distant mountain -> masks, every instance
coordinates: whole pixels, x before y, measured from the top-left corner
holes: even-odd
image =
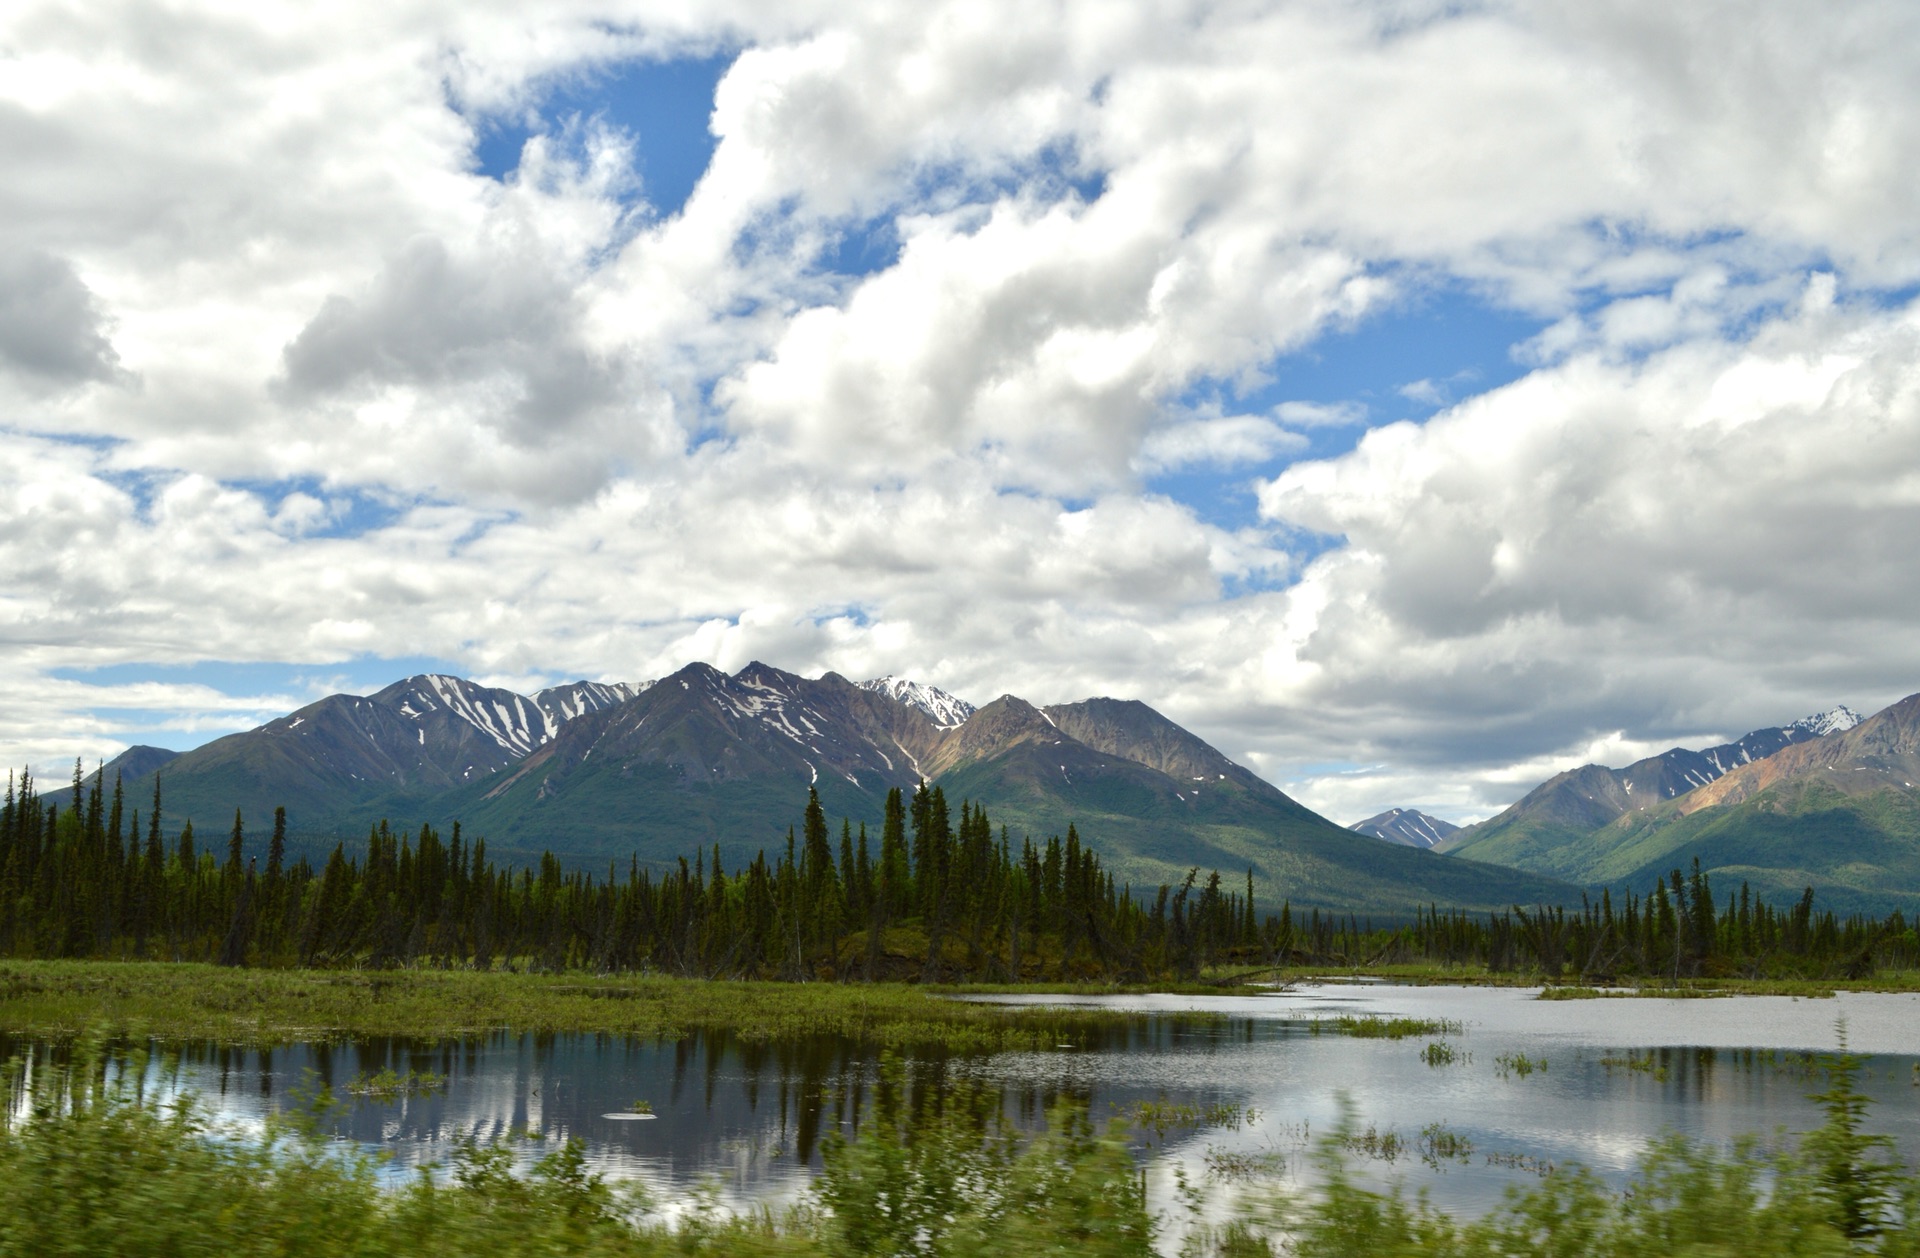
[[[144,777],[177,757],[180,753],[172,750],[146,745],[135,745],[122,752],[104,765],[101,771],[103,781],[110,788],[117,777],[124,782]]]
[[[934,688],[892,677],[858,684],[832,673],[810,680],[757,662],[731,676],[699,663],[644,687],[570,686],[527,697],[440,675],[410,678],[368,697],[333,696],[247,733],[230,736],[172,760],[162,770],[169,828],[188,815],[220,823],[238,805],[256,825],[282,803],[300,834],[352,838],[382,816],[399,825],[462,823],[499,854],[524,858],[547,848],[579,865],[637,858],[658,867],[717,845],[730,868],[783,843],[812,786],[831,817],[878,829],[888,789],[910,790],[924,777],[940,784],[955,808],[963,798],[982,805],[1017,844],[1023,834],[1042,841],[1074,824],[1116,877],[1146,888],[1213,868],[1237,882],[1251,868],[1262,901],[1377,913],[1404,911],[1431,902],[1475,908],[1570,898],[1573,888],[1532,875],[1380,844],[1326,821],[1143,703],[1102,698],[1041,709],[1009,695],[978,709]]]
[[[1822,902],[1841,911],[1920,913],[1920,695],[1914,695],[1865,720],[1734,769],[1708,785],[1655,806],[1623,815],[1591,835],[1570,875],[1581,881],[1642,886],[1664,871],[1699,859],[1723,894],[1737,880],[1774,899],[1785,899],[1812,885]]]
[[[1920,774],[1920,695],[1908,697],[1866,720],[1854,720],[1837,727],[1831,737],[1800,744],[1733,771],[1682,801],[1676,799],[1674,811],[1686,815],[1711,806],[1736,804],[1751,799],[1776,784],[1825,772],[1837,775],[1827,781],[1846,795],[1861,796],[1889,789],[1912,790]]]
[[[1276,787],[1238,765],[1194,735],[1140,701],[1094,698],[1078,703],[1053,706],[1040,710],[1043,717],[1061,731],[1093,749],[1140,763],[1183,783],[1194,783],[1184,790],[1192,794],[1223,783],[1278,799],[1286,798]]]
[[[1415,809],[1396,807],[1349,826],[1353,831],[1400,845],[1424,849],[1432,848],[1460,830],[1458,826]]]
[[[252,730],[224,737],[161,763],[164,814],[172,819],[222,820],[238,808],[251,818],[267,816],[283,805],[312,831],[340,831],[388,812],[408,813],[447,790],[499,774],[551,740],[573,712],[601,710],[620,690],[586,683],[545,691],[535,699],[444,675],[414,675],[369,696],[332,695]]]
[[[1179,883],[1191,868],[1219,870],[1226,878],[1252,868],[1258,897],[1270,906],[1284,896],[1294,903],[1366,913],[1406,912],[1419,906],[1422,896],[1439,903],[1481,908],[1540,902],[1568,902],[1578,895],[1571,886],[1469,861],[1453,861],[1357,835],[1315,814],[1143,704],[1105,699],[1038,709],[1011,695],[982,707],[938,752],[936,779],[951,798],[969,798],[986,805],[990,818],[1016,835],[1058,833],[1072,820],[1116,875],[1137,888]]]
[[[1696,751],[1676,748],[1617,770],[1591,764],[1557,775],[1496,816],[1449,836],[1438,850],[1485,861],[1577,880],[1590,863],[1584,840],[1626,813],[1642,811],[1710,784],[1737,769],[1772,756],[1786,748],[1853,728],[1861,718],[1843,706],[1781,726],[1754,731],[1734,742]]]

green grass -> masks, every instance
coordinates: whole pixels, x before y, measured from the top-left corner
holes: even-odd
[[[1324,1021],[1323,1025],[1331,1026],[1340,1033],[1355,1038],[1382,1038],[1391,1040],[1438,1035],[1461,1034],[1462,1024],[1453,1020],[1403,1017],[1385,1018],[1375,1015],[1342,1015]]]
[[[1207,972],[1202,983],[1187,985],[1192,991],[1215,991],[1255,983],[1282,987],[1302,983],[1330,983],[1366,979],[1416,986],[1540,987],[1542,1000],[1567,1000],[1624,997],[1669,998],[1720,995],[1782,995],[1815,998],[1831,996],[1837,992],[1920,992],[1920,970],[1884,970],[1863,978],[1808,979],[1802,978],[1683,978],[1677,982],[1653,976],[1632,986],[1598,988],[1578,983],[1556,983],[1535,971],[1491,971],[1480,965],[1447,966],[1430,962],[1359,966],[1223,967]],[[1149,990],[1173,990],[1162,985]]]
[[[398,1074],[390,1068],[371,1073],[362,1072],[347,1084],[345,1090],[348,1095],[388,1100],[445,1090],[446,1077],[433,1072],[417,1072],[410,1070],[404,1074]]]
[[[1864,979],[1813,980],[1794,978],[1717,978],[1683,979],[1679,981],[1651,980],[1635,987],[1599,988],[1579,985],[1551,985],[1542,989],[1539,1000],[1573,1000],[1627,998],[1676,999],[1753,995],[1787,996],[1813,999],[1830,998],[1840,991],[1898,993],[1920,991],[1920,971],[1885,971]]]
[[[1503,1080],[1514,1076],[1525,1078],[1538,1071],[1545,1072],[1549,1067],[1548,1061],[1544,1056],[1537,1058],[1530,1058],[1523,1054],[1503,1054],[1495,1059],[1496,1074]]]
[[[1136,1017],[1107,1011],[1003,1006],[946,999],[924,989],[902,984],[798,984],[417,970],[379,972],[244,970],[174,963],[0,961],[0,1032],[62,1040],[95,1031],[122,1036],[269,1044],[349,1036],[390,1035],[436,1040],[504,1028],[524,1032],[583,1032],[671,1038],[720,1029],[760,1040],[839,1035],[876,1048],[937,1048],[968,1052],[1049,1045]]]
[[[1492,971],[1481,965],[1446,965],[1424,961],[1374,965],[1295,965],[1277,969],[1270,967],[1246,971],[1246,981],[1279,984],[1346,981],[1360,979],[1385,980],[1413,986],[1454,985],[1503,987],[1537,987],[1542,981],[1539,975],[1515,971]],[[1223,969],[1217,972],[1222,986],[1236,971]]]

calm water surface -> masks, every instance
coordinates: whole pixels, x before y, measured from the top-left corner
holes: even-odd
[[[1466,1159],[1360,1158],[1364,1177],[1425,1188],[1447,1209],[1482,1210],[1546,1166],[1580,1162],[1621,1183],[1652,1136],[1669,1129],[1706,1142],[1811,1129],[1821,1116],[1807,1096],[1825,1083],[1802,1054],[1834,1050],[1841,1018],[1853,1051],[1864,1055],[1873,1129],[1893,1135],[1907,1161],[1920,1160],[1920,996],[1859,994],[1821,1000],[1763,997],[1538,1002],[1534,990],[1342,984],[1232,997],[1015,997],[998,1000],[1125,1009],[1153,1015],[1141,1024],[1043,1052],[917,1059],[904,1064],[909,1084],[934,1102],[964,1083],[996,1089],[1009,1116],[1035,1126],[1062,1095],[1087,1101],[1097,1118],[1152,1103],[1238,1110],[1238,1125],[1166,1126],[1136,1139],[1155,1203],[1170,1204],[1177,1170],[1192,1178],[1250,1163],[1298,1183],[1311,1177],[1304,1151],[1350,1107],[1356,1127],[1413,1141],[1432,1123],[1472,1143]],[[446,1160],[459,1138],[510,1139],[535,1131],[546,1139],[524,1143],[526,1159],[570,1136],[584,1140],[595,1170],[639,1183],[669,1207],[701,1188],[728,1205],[788,1198],[805,1188],[827,1132],[851,1129],[869,1105],[878,1063],[853,1043],[760,1044],[723,1034],[657,1043],[604,1036],[495,1034],[436,1045],[388,1039],[263,1051],[203,1048],[149,1068],[143,1086],[165,1094],[190,1089],[223,1121],[247,1129],[321,1082],[341,1092],[354,1078],[387,1069],[444,1075],[444,1090],[387,1101],[355,1098],[335,1126],[339,1137],[391,1155],[394,1174]],[[1460,1033],[1390,1041],[1317,1033],[1316,1022],[1341,1014],[1438,1018],[1461,1024]],[[1438,1038],[1454,1049],[1454,1065],[1429,1065],[1422,1051]],[[619,1120],[638,1099],[652,1105],[654,1120]]]

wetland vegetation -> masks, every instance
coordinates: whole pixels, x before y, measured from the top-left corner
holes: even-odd
[[[398,1183],[361,1147],[324,1139],[318,1116],[282,1109],[241,1135],[187,1100],[140,1096],[87,1064],[86,1044],[204,1041],[257,1047],[378,1036],[450,1041],[496,1033],[846,1044],[861,1054],[1058,1054],[1140,1020],[1139,1012],[946,999],[964,992],[1212,990],[1321,975],[1369,974],[1416,982],[1545,983],[1548,999],[1770,992],[1818,997],[1840,989],[1920,990],[1920,942],[1902,917],[1837,919],[1810,899],[1775,907],[1677,871],[1642,894],[1476,916],[1434,908],[1385,924],[1259,905],[1216,875],[1146,894],[1118,886],[1076,835],[1018,847],[967,802],[953,825],[937,787],[892,800],[877,849],[843,824],[837,851],[816,799],[783,854],[728,872],[701,853],[668,873],[496,868],[481,842],[374,828],[363,854],[288,864],[277,825],[262,871],[237,816],[222,861],[196,847],[190,826],[163,840],[156,806],[144,831],[96,781],[63,807],[23,784],[0,811],[0,978],[0,1033],[79,1048],[64,1079],[9,1072],[0,1146],[0,1253],[536,1253],[1135,1254],[1173,1247],[1195,1254],[1662,1254],[1729,1240],[1747,1253],[1920,1253],[1920,1183],[1872,1137],[1846,1061],[1828,1065],[1827,1124],[1794,1146],[1656,1141],[1627,1187],[1528,1151],[1489,1147],[1434,1121],[1405,1136],[1384,1116],[1346,1120],[1291,1149],[1221,1148],[1173,1207],[1150,1209],[1137,1140],[1254,1124],[1255,1110],[1221,1098],[1134,1099],[1102,1122],[1070,1091],[1043,1128],[1014,1125],[986,1092],[959,1085],[928,1104],[878,1086],[868,1111],[822,1138],[819,1173],[796,1200],[732,1211],[704,1198],[668,1217],[638,1187],[602,1179],[573,1140],[538,1154],[467,1136],[439,1166]],[[1474,1159],[1527,1173],[1530,1182],[1490,1214],[1460,1216],[1353,1172],[1359,1163],[1461,1166]],[[1337,1014],[1301,1031],[1379,1041],[1457,1082],[1474,1068],[1450,1018]],[[446,1076],[390,1063],[340,1080],[343,1096],[365,1102],[439,1104]],[[1487,1051],[1501,1087],[1541,1087],[1545,1056]],[[1665,1083],[1667,1058],[1630,1052],[1600,1064],[1629,1082]],[[1310,1189],[1272,1178],[1305,1160],[1319,1169]],[[633,1115],[654,1113],[633,1090],[618,1103]]]
[[[373,1158],[319,1138],[324,1097],[239,1139],[190,1102],[140,1097],[83,1052],[61,1076],[35,1079],[29,1105],[0,1104],[0,1255],[223,1253],[237,1256],[495,1254],[1029,1255],[1036,1254],[1235,1256],[1453,1255],[1510,1258],[1583,1254],[1910,1255],[1920,1250],[1920,1181],[1871,1133],[1852,1058],[1823,1059],[1825,1122],[1796,1141],[1719,1146],[1667,1136],[1649,1145],[1624,1192],[1578,1166],[1523,1165],[1535,1178],[1486,1214],[1458,1218],[1399,1186],[1370,1188],[1355,1173],[1355,1160],[1463,1165],[1477,1155],[1471,1139],[1433,1123],[1412,1138],[1346,1117],[1305,1146],[1323,1176],[1312,1192],[1274,1185],[1272,1156],[1224,1156],[1169,1209],[1153,1210],[1125,1138],[1131,1126],[1236,1125],[1249,1115],[1150,1105],[1098,1125],[1084,1105],[1058,1104],[1040,1132],[1013,1127],[990,1092],[965,1086],[916,1096],[888,1064],[859,1123],[826,1139],[821,1174],[797,1201],[732,1212],[710,1201],[670,1221],[642,1189],[593,1174],[576,1140],[549,1149],[523,1174],[506,1144],[459,1141],[445,1162],[394,1187]]]
[[[843,820],[837,840],[812,792],[783,850],[726,871],[717,851],[692,853],[668,869],[569,870],[550,853],[535,868],[502,868],[488,858],[484,839],[373,826],[360,853],[338,845],[320,868],[287,859],[285,810],[276,816],[262,864],[257,840],[237,812],[219,858],[186,825],[168,837],[159,782],[146,817],[77,766],[72,791],[46,798],[24,773],[0,804],[0,955],[23,958],[184,960],[263,968],[520,970],[717,978],[955,983],[1221,984],[1322,969],[1463,981],[1546,981],[1598,986],[1769,983],[1920,985],[1920,936],[1901,915],[1840,917],[1815,905],[1811,890],[1790,905],[1771,905],[1742,886],[1721,896],[1701,870],[1677,871],[1639,891],[1603,891],[1579,904],[1477,914],[1432,907],[1381,922],[1254,902],[1254,876],[1190,873],[1179,886],[1120,886],[1074,829],[1042,841],[1014,837],[965,800],[954,817],[939,786],[890,794],[877,846]]]
[[[1100,1010],[1007,1006],[949,999],[930,989],[908,984],[805,984],[677,979],[661,976],[612,976],[428,970],[362,971],[242,970],[203,964],[148,962],[0,961],[0,1032],[59,1040],[99,1031],[121,1037],[265,1044],[354,1036],[401,1036],[430,1040],[505,1028],[534,1033],[586,1032],[655,1039],[723,1029],[769,1041],[831,1036],[878,1048],[937,1047],[956,1052],[979,1052],[1057,1043],[1084,1031],[1129,1020],[1130,1015]]]

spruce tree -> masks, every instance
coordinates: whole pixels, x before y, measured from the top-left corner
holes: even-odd
[[[286,809],[283,805],[275,808],[274,823],[269,850],[266,877],[270,885],[277,884],[281,876],[286,847],[287,829]],[[457,843],[459,828],[456,822],[454,832]]]
[[[230,888],[236,887],[240,876],[244,839],[244,826],[241,810],[236,808],[233,825],[229,838],[228,858],[222,875]]]
[[[902,791],[896,787],[890,790],[886,799],[882,834],[879,879],[883,911],[882,924],[893,918],[906,915],[912,902],[911,873],[906,837],[906,811]]]

